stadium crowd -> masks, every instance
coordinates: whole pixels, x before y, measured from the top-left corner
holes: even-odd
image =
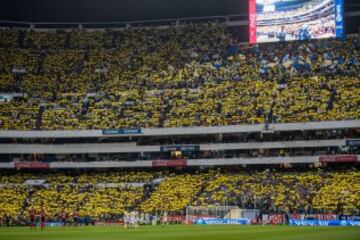
[[[314,213],[359,214],[360,206],[360,174],[357,168],[348,169],[290,170],[277,170],[273,169],[244,171],[240,169],[232,168],[187,173],[165,172],[134,172],[74,173],[70,174],[62,173],[40,175],[36,174],[2,174],[0,186],[0,215],[3,220],[8,219],[9,223],[24,224],[29,222],[27,214],[33,210],[38,211],[45,210],[47,221],[56,221],[62,218],[63,211],[69,216],[76,213],[80,224],[86,219],[94,221],[121,219],[125,211],[136,210],[146,213],[159,213],[166,212],[177,214],[184,214],[185,206],[238,206],[245,209],[259,209],[264,213]],[[25,180],[44,179],[45,183],[36,186],[25,184]]]
[[[356,182],[360,176],[358,171],[332,172],[319,171],[315,172],[301,172],[289,173],[270,171],[268,170],[263,172],[235,174],[234,173],[218,174],[213,180],[209,182],[199,198],[195,201],[195,205],[236,205],[251,209],[256,208],[262,209],[268,212],[306,213],[310,213],[314,211],[340,213],[341,211],[353,214],[356,214],[359,210],[359,200],[360,186]]]
[[[44,209],[47,221],[60,221],[63,212],[65,212],[69,221],[74,221],[69,217],[75,212],[80,217],[79,221],[87,218],[93,221],[101,219],[112,219],[121,216],[125,210],[132,208],[138,205],[148,193],[152,189],[148,186],[152,181],[166,172],[158,172],[154,173],[144,172],[116,172],[108,173],[95,172],[91,173],[75,174],[70,175],[66,174],[45,174],[41,175],[33,174],[5,174],[0,176],[0,198],[1,202],[0,211],[0,215],[3,220],[6,219],[14,223],[23,224],[29,221],[28,216],[31,211],[40,212]],[[33,182],[37,180],[44,180],[45,182],[41,184],[30,183],[26,184],[26,180]]]
[[[240,43],[223,24],[207,23],[165,28],[132,28],[121,31],[110,30],[100,31],[48,31],[0,30],[0,93],[19,93],[15,98],[3,96],[0,105],[0,129],[42,129],[46,130],[95,129],[141,127],[212,126],[219,125],[293,122],[356,119],[360,116],[359,48],[360,40],[356,36],[343,41],[334,39],[315,41],[282,43],[281,47],[272,44],[248,46]]]

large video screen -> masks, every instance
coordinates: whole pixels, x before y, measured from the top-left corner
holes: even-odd
[[[250,43],[258,43],[316,39],[329,38],[342,38],[344,34],[343,18],[344,20],[343,0],[249,0],[249,13]]]

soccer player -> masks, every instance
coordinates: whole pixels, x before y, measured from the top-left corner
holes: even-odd
[[[144,223],[145,225],[149,225],[151,222],[150,223],[150,218],[151,218],[149,213],[146,213],[144,217]]]
[[[130,212],[130,228],[134,228],[136,225],[136,214],[133,210],[133,212]]]
[[[156,212],[153,216],[152,214],[152,224],[153,226],[157,225],[157,214]]]
[[[140,214],[139,221],[140,226],[141,225],[145,225],[145,216],[143,212],[141,212]]]
[[[128,228],[129,217],[129,213],[126,211],[124,211],[124,228]]]
[[[79,214],[77,210],[74,210],[72,214],[73,218],[74,225],[77,226],[78,224],[78,220]]]
[[[30,222],[30,229],[33,230],[33,229],[36,230],[36,226],[35,222],[36,212],[32,207],[30,211],[29,210]]]
[[[168,225],[168,212],[166,211],[164,211],[162,219],[162,225]]]
[[[64,208],[63,208],[60,215],[62,216],[60,216],[61,218],[61,222],[63,223],[63,227],[67,226],[66,225],[67,219],[67,214]]]
[[[41,230],[44,230],[46,223],[46,218],[44,208],[42,207],[39,215],[40,219],[40,224]]]
[[[5,213],[4,217],[7,228],[8,227],[10,226],[10,216],[6,214]]]
[[[134,213],[134,227],[137,228],[138,228],[139,224],[139,212],[137,211],[132,212]]]

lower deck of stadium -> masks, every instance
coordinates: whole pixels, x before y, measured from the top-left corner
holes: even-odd
[[[177,223],[180,216],[184,217],[187,206],[237,206],[243,209],[259,209],[261,214],[279,214],[285,213],[316,214],[359,215],[360,205],[360,168],[357,164],[336,166],[324,168],[267,168],[249,169],[238,166],[230,169],[223,168],[178,170],[155,170],[149,171],[141,170],[133,171],[127,170],[82,172],[78,170],[69,172],[8,172],[4,171],[0,173],[0,222],[4,225],[29,225],[29,216],[31,211],[45,211],[47,221],[61,221],[63,213],[67,216],[66,225],[75,224],[72,215],[76,211],[78,225],[93,224],[98,222],[123,220],[124,211],[135,211],[160,217],[166,211],[169,215],[169,219],[174,218]],[[266,221],[260,218],[258,222]]]

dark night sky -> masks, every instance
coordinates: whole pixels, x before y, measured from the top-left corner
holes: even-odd
[[[36,22],[83,22],[106,21],[125,21],[144,20],[172,18],[218,15],[239,14],[247,13],[248,9],[248,0],[1,0],[0,17],[1,20],[27,21]],[[344,0],[348,6],[353,3],[360,3],[360,0]]]
[[[27,0],[23,1],[17,0],[11,0],[2,5],[0,9],[0,19],[23,21],[77,21],[81,22],[92,21],[122,21],[145,20],[170,18],[201,16],[247,13],[247,2],[242,0],[144,0]]]

